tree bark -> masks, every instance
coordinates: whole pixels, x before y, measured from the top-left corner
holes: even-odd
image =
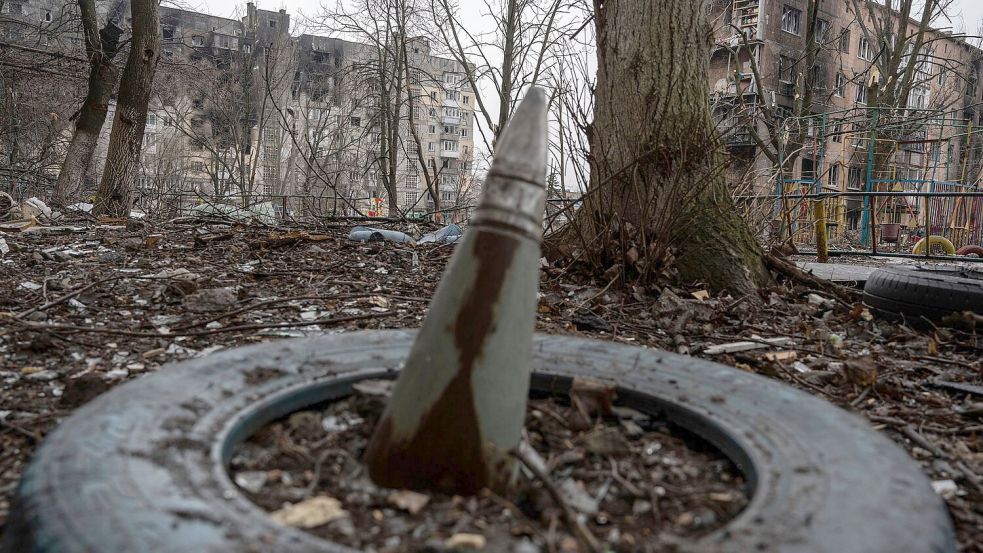
[[[105,167],[95,201],[94,214],[115,217],[124,217],[129,215],[133,182],[139,161],[155,70],[159,59],[161,36],[159,17],[159,5],[157,0],[131,0],[131,7],[133,31],[130,52],[121,79],[116,109]]]
[[[94,0],[80,0],[79,5],[90,68],[87,95],[78,113],[74,131],[56,181],[52,199],[55,205],[64,205],[75,197],[81,189],[107,115],[109,102],[118,80],[119,72],[114,63],[122,31],[113,18],[109,17],[105,25],[100,31],[97,27],[97,16]]]
[[[564,237],[578,239],[588,261],[601,271],[619,268],[625,281],[646,281],[673,263],[683,282],[701,281],[714,289],[747,293],[770,280],[761,249],[728,195],[707,99],[708,66],[711,31],[701,0],[595,0],[598,68],[594,120],[587,132],[591,148],[591,183],[582,209],[578,211]]]

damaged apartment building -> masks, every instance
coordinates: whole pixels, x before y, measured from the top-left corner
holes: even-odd
[[[962,37],[929,28],[919,52],[912,52],[914,40],[907,41],[902,63],[915,54],[906,107],[889,110],[868,107],[871,84],[881,78],[879,58],[890,52],[883,44],[885,40],[895,45],[896,37],[880,38],[877,30],[892,26],[896,36],[900,14],[886,12],[883,3],[864,0],[820,0],[812,37],[815,62],[808,68],[809,0],[720,0],[710,3],[715,32],[709,78],[711,109],[729,156],[728,179],[738,194],[753,195],[814,191],[839,192],[863,190],[867,188],[887,191],[925,189],[935,183],[979,185],[981,144],[976,130],[982,125],[978,82],[983,52]],[[860,226],[862,198],[835,198],[828,209],[834,232],[840,234]],[[872,140],[890,151],[889,171],[870,166]],[[909,20],[906,35],[917,32],[919,21]],[[921,3],[915,2],[913,17],[921,17]],[[917,215],[917,206],[910,207],[908,215]]]
[[[427,217],[439,208],[449,216],[468,213],[453,207],[469,203],[474,196],[474,95],[458,62],[433,55],[426,37],[412,37],[406,40],[407,65],[396,68],[389,49],[376,49],[376,45],[307,34],[292,37],[290,15],[286,10],[264,10],[249,1],[241,18],[227,18],[164,6],[160,8],[162,47],[144,139],[136,202],[141,209],[179,213],[207,202],[243,206],[268,202],[280,214],[297,218],[338,215],[388,216],[398,210],[412,217]],[[42,6],[59,0],[7,0],[4,9],[31,21],[52,11],[71,15],[71,7]],[[92,166],[90,184],[94,187],[108,140],[113,106]],[[34,29],[25,25],[17,34],[18,40],[31,40]],[[103,18],[113,3],[97,0],[97,7]],[[125,28],[129,18],[120,17]]]

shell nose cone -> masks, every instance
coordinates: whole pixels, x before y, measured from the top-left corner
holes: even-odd
[[[495,148],[495,158],[490,173],[517,178],[545,187],[545,174],[547,158],[547,100],[544,89],[532,86],[518,107],[501,135]]]

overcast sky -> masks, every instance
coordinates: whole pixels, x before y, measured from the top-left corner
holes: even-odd
[[[983,21],[983,0],[955,0],[953,12],[957,12],[952,14],[954,20],[954,29],[958,31],[962,31],[972,35],[979,34],[980,21]]]

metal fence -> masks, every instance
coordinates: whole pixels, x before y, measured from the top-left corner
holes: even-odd
[[[387,221],[398,218],[396,214],[364,207],[374,205],[371,197],[354,197],[344,198],[325,195],[284,194],[278,195],[258,194],[216,196],[190,192],[138,193],[133,206],[153,219],[169,219],[177,217],[211,215],[235,218],[247,218],[256,217],[266,221],[288,221],[302,223],[314,223],[335,220]],[[462,222],[470,218],[475,206],[471,205],[456,205],[435,210],[432,203],[422,200],[416,204],[402,209],[402,216],[411,221],[427,221],[439,223]]]
[[[946,183],[933,185],[931,191],[849,192],[827,191],[817,193],[803,190],[787,190],[782,194],[737,196],[738,202],[745,205],[757,205],[759,212],[769,213],[766,228],[772,242],[791,242],[799,247],[817,247],[817,213],[823,215],[822,223],[832,253],[914,255],[913,248],[927,236],[937,237],[935,245],[926,243],[921,255],[943,254],[944,238],[957,250],[965,246],[981,246],[983,240],[983,190]],[[816,211],[816,202],[823,202],[823,209]]]

